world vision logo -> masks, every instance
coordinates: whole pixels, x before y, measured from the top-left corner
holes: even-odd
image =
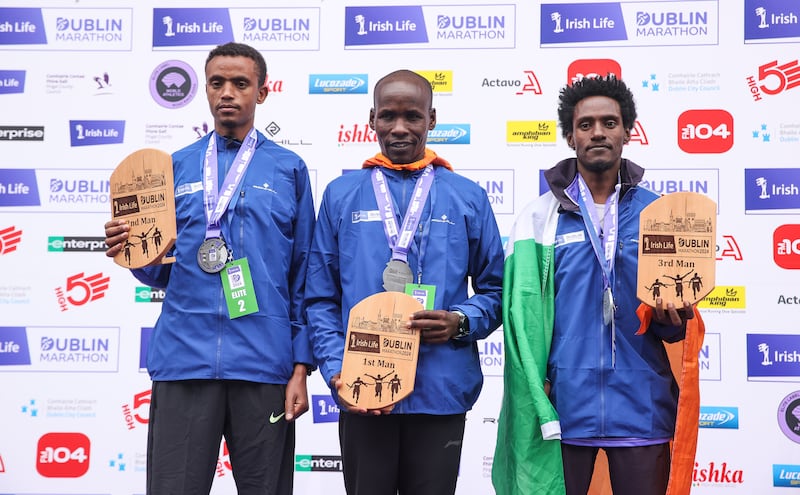
[[[427,80],[431,85],[433,93],[452,93],[453,85],[453,72],[449,70],[440,70],[436,71],[414,71]]]
[[[697,304],[698,308],[709,309],[746,309],[745,286],[716,286],[708,295]]]

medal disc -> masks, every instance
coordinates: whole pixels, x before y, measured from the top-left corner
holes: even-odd
[[[614,311],[615,311],[612,292],[610,288],[608,288],[604,291],[603,298],[603,312],[604,322],[606,325],[610,323],[614,316]]]
[[[383,286],[386,291],[395,292],[404,292],[406,284],[413,282],[413,275],[410,268],[407,263],[397,260],[390,260],[387,264],[383,272]]]
[[[228,255],[228,251],[223,239],[219,238],[209,238],[204,241],[198,250],[197,257],[198,264],[202,270],[208,273],[218,273],[223,269],[227,261]]]

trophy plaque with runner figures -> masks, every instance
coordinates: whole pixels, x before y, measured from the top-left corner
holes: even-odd
[[[113,258],[116,263],[125,268],[139,268],[156,264],[173,262],[174,258],[165,259],[164,256],[177,240],[177,234],[172,160],[170,155],[158,149],[141,149],[130,154],[115,168],[110,179],[111,202],[112,218],[126,220],[130,227],[129,236],[125,241],[122,250]]]
[[[670,301],[679,309],[683,307],[685,301],[694,304],[709,294],[715,286],[716,228],[716,203],[704,194],[689,192],[677,192],[664,195],[643,209],[640,215],[640,229],[639,238],[637,296],[643,303],[655,307],[657,298],[662,298],[664,309]]]
[[[363,299],[350,310],[341,376],[343,384],[339,391],[340,398],[351,405],[368,409],[378,409],[394,404],[410,394],[414,388],[420,340],[419,330],[405,328],[411,314],[424,309],[418,300],[406,294],[398,292],[382,292]]]

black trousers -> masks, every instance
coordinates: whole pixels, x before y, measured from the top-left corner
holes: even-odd
[[[378,416],[365,416],[341,412],[339,422],[339,431],[346,491],[348,495],[444,495],[455,494],[465,425],[465,414],[448,415],[394,414]]]
[[[293,482],[295,433],[294,424],[284,421],[285,386],[239,381],[215,380],[187,380],[168,382],[153,382],[150,409],[147,452],[147,495],[201,495],[209,493],[215,475],[221,440],[224,435],[228,449],[232,472],[239,495],[291,495]]]
[[[669,443],[656,445],[637,447],[602,447],[608,459],[611,484],[614,495],[665,495],[669,477],[670,457]],[[586,495],[590,485],[595,462],[599,448],[569,445],[562,443],[562,454],[567,495]]]

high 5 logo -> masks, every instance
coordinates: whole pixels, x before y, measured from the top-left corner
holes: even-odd
[[[708,110],[687,110],[678,117],[678,133],[677,138],[679,147],[686,153],[723,153],[731,149],[733,142],[733,116],[725,110],[717,109]]]
[[[752,76],[747,77],[746,80],[749,90],[754,101],[761,101],[764,95],[774,96],[796,87],[800,85],[800,62],[797,58],[796,60],[781,64],[774,60],[762,65],[758,69],[758,77]]]
[[[151,400],[151,390],[147,389],[134,395],[132,404],[124,404],[122,407],[122,411],[124,420],[128,429],[132,430],[137,427],[137,423],[141,425],[147,425],[149,421],[149,407]]]
[[[102,272],[88,276],[83,272],[68,278],[65,288],[59,287],[55,289],[58,304],[62,312],[69,309],[68,304],[74,306],[82,306],[88,303],[104,297],[106,292],[109,287],[110,277],[104,275]]]

